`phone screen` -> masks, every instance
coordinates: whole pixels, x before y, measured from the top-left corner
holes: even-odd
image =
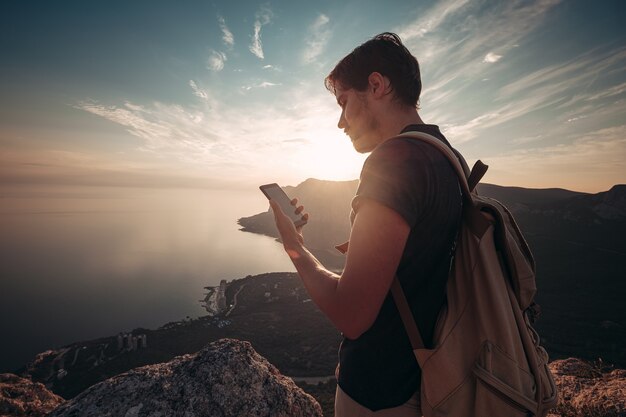
[[[266,197],[275,201],[279,204],[284,213],[291,218],[297,228],[307,223],[305,219],[304,221],[301,214],[295,214],[296,207],[291,204],[291,200],[279,185],[275,183],[263,185],[259,187]]]

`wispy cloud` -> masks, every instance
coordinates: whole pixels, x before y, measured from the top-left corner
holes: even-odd
[[[254,31],[251,43],[249,46],[249,51],[259,58],[264,60],[264,54],[262,42],[261,37],[261,30],[263,26],[269,24],[273,17],[273,13],[269,7],[266,5],[261,7],[259,11],[255,14]]]
[[[436,30],[450,17],[461,10],[469,3],[469,0],[445,0],[439,2],[432,8],[425,13],[420,12],[420,17],[415,21],[396,30],[396,31],[405,42],[418,38],[424,37],[428,33]]]
[[[363,156],[355,154],[349,142],[336,127],[337,111],[336,104],[324,89],[302,84],[282,91],[278,90],[272,103],[247,100],[243,104],[231,107],[219,102],[209,107],[203,101],[198,104],[180,105],[157,102],[141,106],[128,103],[117,105],[108,105],[91,100],[78,103],[76,107],[104,118],[125,127],[128,132],[142,141],[139,151],[167,161],[177,161],[190,169],[205,170],[209,176],[216,173],[225,178],[233,177],[241,181],[259,181],[259,172],[268,176],[267,180],[282,178],[286,181],[299,181],[309,177],[342,176],[346,179],[357,178]],[[253,86],[260,88],[275,88],[279,84],[263,81]],[[288,162],[279,166],[274,163],[277,153]],[[329,165],[328,148],[334,149],[332,157],[338,160]],[[193,91],[201,91],[197,84],[189,82]],[[338,151],[337,143],[343,144]]]
[[[267,81],[263,81],[258,83],[250,85],[246,85],[241,88],[244,91],[249,91],[255,88],[267,88],[271,87],[280,86],[283,84],[279,83],[274,83]]]
[[[198,97],[204,100],[208,100],[208,95],[206,91],[206,90],[199,88],[196,83],[192,80],[191,81],[190,79],[189,84],[193,91],[193,94]]]
[[[423,92],[424,97],[435,91],[441,94],[441,89],[454,88],[450,83],[484,78],[484,62],[494,62],[506,52],[514,49],[545,20],[546,14],[562,0],[515,0],[504,2],[488,1],[489,8],[482,3],[461,0],[446,0],[438,3],[432,8],[421,13],[416,20],[396,29],[408,46],[414,50],[425,68],[431,72],[431,81]]]
[[[620,99],[626,88],[619,75],[626,63],[626,50],[622,48],[597,48],[566,62],[557,62],[521,75],[510,81],[506,77],[513,65],[517,74],[527,66],[520,60],[518,52],[528,53],[527,41],[552,16],[551,12],[562,0],[525,0],[472,2],[460,0],[444,0],[425,10],[420,10],[418,18],[406,25],[396,29],[421,62],[426,81],[421,103],[426,118],[445,127],[445,131],[453,143],[460,144],[475,140],[490,144],[490,152],[509,151],[537,142],[545,146],[554,144],[566,137],[573,141],[589,130],[614,125],[623,106],[609,103],[611,99]],[[619,79],[618,83],[606,85],[608,79]],[[577,122],[584,120],[585,127]],[[479,80],[488,79],[488,83]]]
[[[599,92],[590,88],[598,79],[615,71],[621,70],[626,63],[626,48],[599,52],[585,53],[566,63],[553,65],[531,73],[499,89],[497,98],[501,103],[513,99],[517,101],[527,101],[533,97],[541,97],[545,103],[555,104],[554,110],[566,111],[563,116],[564,120],[578,119],[581,114],[600,110],[605,106],[610,106],[609,110],[619,108],[610,102],[600,103],[600,101],[614,97],[626,91],[626,83],[603,89]]]
[[[225,20],[222,16],[218,16],[218,21],[220,28],[222,32],[222,39],[223,43],[231,48],[234,44],[234,37],[232,33],[227,26]]]
[[[320,14],[315,20],[309,28],[308,38],[306,42],[307,46],[303,53],[303,61],[305,64],[309,64],[315,60],[324,50],[332,34],[328,26],[330,21],[329,17],[324,14]]]
[[[278,72],[282,72],[282,67],[277,66],[269,64],[268,64],[261,67],[265,70],[270,70]]]
[[[604,90],[599,93],[586,98],[586,100],[597,100],[620,95],[626,91],[626,83],[621,83],[621,84],[614,86]]]
[[[225,53],[212,50],[207,61],[207,68],[213,71],[220,71],[224,68],[227,57]]]
[[[564,86],[571,85],[584,85],[595,79],[600,75],[605,77],[609,74],[623,69],[623,65],[626,61],[626,48],[620,48],[601,51],[596,49],[589,51],[565,63],[558,63],[533,72],[507,85],[500,90],[500,97],[510,97],[533,88],[549,85],[554,86],[558,84],[556,89],[562,91],[568,91]],[[618,91],[624,86],[617,86]]]
[[[498,61],[502,58],[502,55],[498,55],[492,52],[490,52],[484,57],[483,62],[488,63],[494,63]]]

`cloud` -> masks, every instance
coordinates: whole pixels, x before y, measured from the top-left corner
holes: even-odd
[[[282,72],[282,67],[269,64],[268,65],[264,65],[262,68],[265,70],[270,70],[278,72]]]
[[[218,21],[220,28],[222,32],[222,39],[223,43],[231,48],[234,44],[234,37],[232,33],[227,26],[225,20],[222,16],[218,16]]]
[[[276,90],[271,101],[245,100],[234,106],[218,102],[206,107],[205,100],[182,105],[157,102],[133,106],[133,111],[125,103],[109,104],[88,100],[77,103],[75,107],[101,117],[124,127],[129,134],[140,140],[140,146],[134,150],[149,158],[184,167],[185,172],[204,172],[206,176],[216,178],[235,178],[239,181],[255,183],[262,180],[294,183],[310,177],[354,179],[358,177],[363,157],[355,153],[349,142],[336,126],[338,111],[334,99],[318,84],[301,83],[286,89]],[[274,88],[279,85],[268,81],[260,81],[252,87]],[[282,164],[275,164],[277,155],[281,156]],[[200,87],[193,81],[199,91]]]
[[[416,51],[416,55],[431,80],[422,93],[425,97],[434,92],[441,94],[443,89],[459,90],[450,84],[458,82],[485,78],[485,67],[483,61],[491,53],[495,59],[495,49],[501,57],[505,52],[514,48],[537,27],[543,23],[549,11],[562,0],[514,0],[505,2],[487,1],[488,7],[481,2],[471,2],[463,0],[450,0],[440,2],[428,10],[422,11],[417,19],[393,30],[399,34],[410,49]],[[454,95],[444,95],[449,99],[454,99]]]
[[[227,57],[225,53],[212,50],[208,59],[207,64],[207,68],[213,71],[220,71],[224,68]]]
[[[208,96],[207,92],[203,89],[199,88],[196,83],[192,80],[191,81],[190,79],[189,84],[193,91],[193,94],[198,97],[204,100],[208,100]]]
[[[598,47],[566,61],[549,61],[542,69],[525,62],[526,54],[540,53],[528,42],[551,17],[561,0],[527,0],[467,2],[460,0],[444,0],[422,10],[419,17],[406,25],[395,29],[420,61],[425,82],[420,102],[423,117],[440,125],[453,143],[463,145],[473,140],[480,143],[465,147],[473,152],[512,152],[539,142],[555,145],[576,140],[583,132],[617,124],[626,105],[623,95],[626,89],[621,76],[626,62],[626,48],[610,44]],[[512,73],[517,74],[514,79],[508,78]],[[499,65],[484,65],[495,62]]]
[[[502,55],[498,55],[492,52],[490,52],[484,57],[483,62],[488,63],[494,63],[498,61],[502,58]]]
[[[569,123],[577,121],[583,119],[587,117],[586,115],[580,115],[582,116],[578,116],[567,119],[568,124]]]
[[[461,144],[477,137],[478,137],[478,130],[483,129],[495,121],[498,121],[502,117],[500,112],[497,111],[476,117],[462,124],[454,125],[449,125],[446,129],[446,134],[453,138],[455,144]]]
[[[596,100],[611,97],[622,94],[622,93],[626,92],[626,82],[625,82],[602,91],[599,93],[586,98],[587,101]]]
[[[400,37],[406,42],[414,39],[423,37],[427,34],[436,30],[450,17],[461,10],[469,3],[469,0],[445,0],[439,2],[432,8],[425,13],[420,13],[420,17],[415,21],[396,30]]]
[[[279,83],[274,83],[267,81],[263,81],[257,84],[247,85],[240,88],[244,91],[249,91],[255,88],[267,88],[271,87],[280,86],[283,84]]]
[[[621,84],[598,92],[588,88],[598,80],[620,70],[626,62],[626,47],[615,50],[599,51],[591,51],[576,57],[568,62],[556,64],[537,70],[502,87],[498,90],[497,97],[499,101],[514,99],[520,100],[530,96],[542,96],[547,103],[559,99],[559,103],[555,109],[561,110],[569,108],[575,109],[574,113],[582,113],[591,109],[597,110],[601,104],[585,104],[591,101],[596,101],[618,95],[626,91],[626,83]]]
[[[258,87],[263,88],[264,88],[281,85],[280,83],[275,83],[264,81],[258,85]]]
[[[302,59],[305,64],[309,64],[316,60],[316,59],[324,50],[330,38],[332,33],[328,27],[330,20],[325,14],[320,14],[309,28],[309,34],[306,42],[307,46],[303,53]]]
[[[254,33],[252,37],[252,41],[249,47],[250,52],[259,58],[264,60],[264,54],[263,47],[261,39],[261,30],[263,26],[269,24],[273,17],[273,13],[266,4],[265,6],[262,6],[255,16],[256,19],[254,23]]]

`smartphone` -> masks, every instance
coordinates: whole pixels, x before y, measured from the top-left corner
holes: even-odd
[[[279,185],[275,183],[260,186],[259,188],[267,198],[276,201],[287,216],[289,216],[297,228],[304,225],[308,222],[303,219],[301,214],[295,214],[296,207],[291,204],[291,200]]]

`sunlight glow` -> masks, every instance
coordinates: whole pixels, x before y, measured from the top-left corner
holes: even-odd
[[[348,136],[344,134],[334,125],[335,120],[327,116],[320,115],[317,123],[318,129],[311,132],[312,140],[308,140],[294,152],[291,168],[300,173],[302,180],[312,177],[319,179],[338,181],[353,180],[358,178],[364,161],[367,155],[362,155],[355,151]]]

